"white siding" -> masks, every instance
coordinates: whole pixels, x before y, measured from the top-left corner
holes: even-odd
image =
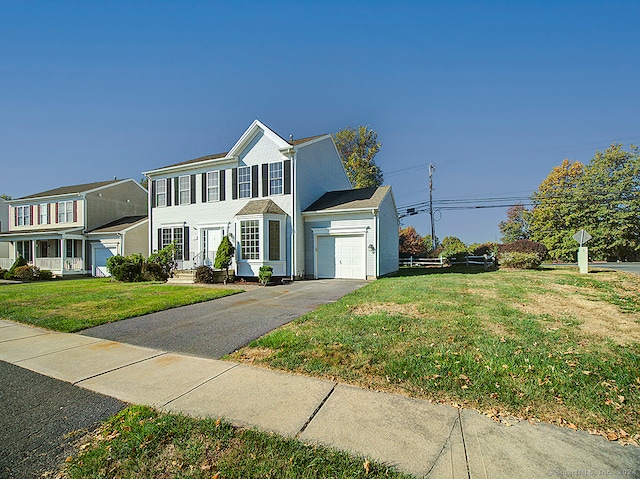
[[[379,239],[378,249],[379,259],[379,268],[378,275],[381,276],[397,271],[399,264],[399,236],[398,231],[399,223],[394,198],[390,189],[380,206],[378,215]]]

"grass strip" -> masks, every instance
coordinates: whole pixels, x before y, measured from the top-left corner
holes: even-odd
[[[570,269],[549,269],[538,271],[499,271],[486,273],[481,270],[447,269],[441,270],[407,270],[394,277],[377,280],[334,303],[326,305],[259,339],[232,355],[228,359],[342,381],[354,385],[474,408],[496,417],[509,415],[530,418],[600,433],[611,439],[640,441],[640,278],[613,272],[593,274],[586,277]]]
[[[177,307],[215,299],[240,292],[237,290],[168,285],[163,283],[124,283],[114,282],[107,278],[84,279],[28,283],[0,286],[0,319],[6,319],[63,332],[76,332],[90,327]]]
[[[144,406],[131,406],[111,418],[81,444],[77,455],[68,458],[60,477],[69,479],[92,478],[143,478],[160,477],[168,479],[179,478],[203,479],[300,478],[412,478],[385,466],[335,450],[249,429],[237,428],[219,419],[194,419],[183,415],[165,414]]]

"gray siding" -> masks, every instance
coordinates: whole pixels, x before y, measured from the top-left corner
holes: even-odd
[[[86,194],[87,220],[86,229],[91,230],[115,220],[128,216],[147,215],[147,192],[132,180],[117,184]]]
[[[147,258],[149,249],[148,245],[149,241],[148,234],[148,222],[141,222],[141,223],[127,231],[124,236],[123,255],[127,256],[138,252]]]

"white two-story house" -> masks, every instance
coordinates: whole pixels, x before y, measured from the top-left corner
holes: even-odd
[[[100,276],[106,274],[105,264],[108,257],[117,254],[127,255],[136,252],[146,255],[148,251],[147,201],[148,197],[146,189],[132,179],[115,180],[62,187],[8,201],[8,231],[0,232],[0,250],[7,249],[8,254],[1,266],[7,270],[19,255],[35,266],[50,271],[57,276],[91,274]]]
[[[390,186],[353,191],[331,135],[286,140],[256,119],[228,152],[201,157],[145,172],[149,180],[149,228],[151,251],[155,251],[173,242],[177,245],[180,268],[188,269],[201,265],[213,265],[217,249],[223,237],[227,234],[236,248],[233,268],[240,277],[256,277],[262,265],[272,266],[275,277],[300,278],[340,277],[345,278],[374,278],[398,270],[398,222],[395,204]]]

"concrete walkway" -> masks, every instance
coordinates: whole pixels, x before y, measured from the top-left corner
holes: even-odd
[[[271,431],[307,442],[325,444],[389,464],[419,477],[450,478],[526,478],[603,475],[617,477],[640,477],[640,448],[610,443],[601,437],[544,424],[533,425],[525,421],[508,427],[475,412],[389,394],[375,392],[332,382],[211,359],[205,359],[75,334],[57,333],[0,320],[0,360],[128,402],[149,405],[166,411],[183,413],[195,416],[223,417],[237,424]]]

